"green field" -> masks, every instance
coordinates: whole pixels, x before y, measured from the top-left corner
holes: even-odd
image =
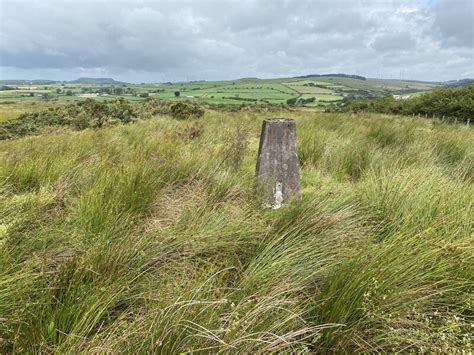
[[[301,97],[305,99],[311,98],[313,97],[317,100],[313,103],[307,105],[309,106],[323,106],[329,103],[341,102],[340,101],[344,98],[341,96],[322,94],[302,94]]]
[[[8,120],[17,118],[21,114],[27,112],[35,112],[40,110],[44,110],[45,108],[54,107],[60,106],[62,104],[55,102],[39,102],[33,100],[29,101],[16,101],[10,102],[0,101],[0,122]]]
[[[158,103],[129,124],[113,124],[76,131],[71,127],[44,127],[36,136],[0,141],[0,353],[287,353],[469,353],[472,349],[474,271],[473,214],[474,184],[474,132],[465,126],[408,117],[374,114],[322,113],[304,108],[284,109],[253,107],[239,111],[207,109],[200,119],[178,120],[160,112]],[[263,209],[254,194],[254,175],[262,118],[287,116],[297,121],[298,153],[301,166],[302,202],[275,210]],[[196,95],[227,96],[260,90],[261,97],[279,101],[283,85],[270,83],[254,90],[250,83],[218,84],[168,85],[162,95],[179,88],[183,96],[194,91]],[[138,109],[152,102],[136,102]]]
[[[83,95],[97,94],[101,93],[107,95],[94,97],[98,100],[113,100],[120,96],[133,101],[146,100],[148,96],[155,99],[174,100],[194,100],[198,102],[227,105],[251,105],[286,104],[288,99],[315,97],[318,102],[305,104],[312,107],[319,106],[324,107],[330,104],[334,105],[342,102],[345,97],[351,98],[378,97],[395,93],[399,94],[408,91],[410,95],[431,90],[439,84],[411,81],[402,81],[373,79],[361,80],[343,77],[327,77],[267,79],[267,80],[253,78],[241,79],[233,81],[201,81],[181,83],[133,84],[106,84],[68,83],[28,84],[3,85],[0,91],[0,104],[7,102],[54,102],[63,103],[81,101],[86,99]],[[7,117],[15,117],[8,113]],[[179,91],[179,96],[174,95]]]
[[[397,80],[391,79],[393,80],[383,79],[369,79],[368,82],[373,85],[379,87],[385,88],[393,90],[407,88],[417,89],[422,91],[431,90],[440,84],[436,83],[430,82],[421,82],[405,80]]]

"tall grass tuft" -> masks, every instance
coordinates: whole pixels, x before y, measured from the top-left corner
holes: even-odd
[[[200,120],[178,120],[162,115],[123,126],[42,135],[0,142],[0,352],[5,353],[268,353],[305,353],[472,352],[474,268],[473,227],[473,134],[471,129],[388,115],[324,113],[297,110],[265,113],[277,117],[291,116],[297,120],[298,150],[301,166],[302,203],[275,210],[263,210],[253,194],[253,179],[262,115],[254,111],[222,112],[209,110]]]

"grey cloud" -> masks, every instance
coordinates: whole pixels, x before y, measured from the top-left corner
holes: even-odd
[[[270,77],[313,73],[342,72],[373,76],[380,74],[388,77],[397,73],[403,68],[413,78],[439,80],[473,76],[472,12],[471,0],[439,0],[431,5],[424,0],[381,1],[309,1],[268,0],[134,1],[14,1],[0,0],[0,74],[1,78],[26,77],[41,77],[72,78],[82,75],[106,75],[133,82],[148,81],[211,79],[227,79],[246,76]]]
[[[440,0],[435,4],[433,13],[434,15],[433,31],[444,46],[461,46],[473,48],[474,44],[474,2],[471,0]]]
[[[377,36],[371,46],[374,49],[381,52],[404,51],[413,50],[416,46],[416,42],[411,36],[409,32],[389,32]]]

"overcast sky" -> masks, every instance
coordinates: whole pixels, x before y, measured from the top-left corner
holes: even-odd
[[[82,76],[109,77],[130,82],[156,82],[207,79],[230,79],[244,77],[279,77],[321,73],[345,73],[376,77],[433,80],[446,80],[474,77],[474,0],[307,0],[248,0],[102,1],[0,0],[0,79],[49,79],[70,80]]]

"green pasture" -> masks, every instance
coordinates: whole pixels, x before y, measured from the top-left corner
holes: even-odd
[[[47,101],[68,102],[77,102],[86,98],[75,96],[82,93],[98,93],[110,89],[109,95],[94,98],[101,101],[114,99],[120,96],[132,101],[139,101],[145,99],[139,95],[148,95],[156,99],[174,100],[191,99],[205,102],[231,105],[242,104],[263,104],[267,103],[276,104],[286,103],[288,99],[299,97],[307,98],[313,96],[319,100],[335,102],[339,101],[342,97],[329,95],[335,92],[343,92],[351,95],[374,96],[382,96],[391,94],[391,90],[398,92],[407,88],[415,90],[431,90],[438,84],[421,82],[370,79],[364,80],[342,77],[311,77],[309,78],[264,79],[246,78],[237,80],[217,81],[205,81],[146,84],[123,84],[117,85],[95,84],[61,83],[38,85],[31,85],[29,90],[27,85],[18,85],[21,89],[0,91],[0,102],[22,102],[26,103]],[[311,83],[325,87],[304,86]],[[181,94],[178,98],[174,95],[177,91]],[[12,111],[9,117],[16,116]],[[48,97],[39,97],[40,93]]]

